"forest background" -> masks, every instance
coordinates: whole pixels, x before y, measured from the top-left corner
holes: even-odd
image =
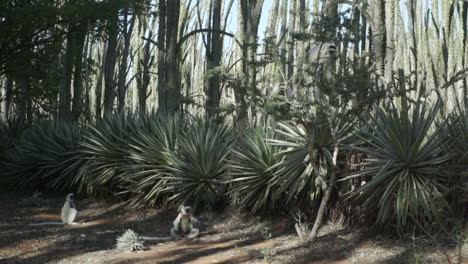
[[[0,118],[2,122],[2,152],[3,175],[16,186],[39,186],[61,190],[74,190],[91,195],[128,196],[131,206],[179,204],[189,201],[201,208],[211,208],[221,201],[234,203],[253,212],[269,211],[294,205],[316,219],[311,234],[313,238],[326,215],[344,222],[384,228],[391,222],[403,231],[418,229],[428,231],[458,226],[466,219],[467,185],[467,108],[468,102],[467,1],[455,0],[424,1],[420,0],[289,0],[226,0],[135,0],[131,1],[13,0],[0,2]]]

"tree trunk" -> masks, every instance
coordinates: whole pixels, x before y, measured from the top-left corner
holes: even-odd
[[[295,41],[292,36],[293,36],[293,33],[296,33],[296,16],[297,16],[296,12],[297,0],[293,0],[290,7],[289,18],[289,27],[288,25],[289,30],[288,45],[289,45],[288,49],[287,68],[287,77],[289,84],[288,90],[293,90],[294,84],[295,84],[294,80],[292,80],[294,73],[294,57],[295,45]]]
[[[222,54],[223,44],[223,39],[222,34],[218,33],[221,31],[221,22],[222,0],[212,0],[212,12],[210,22],[210,27],[209,27],[212,31],[208,33],[208,41],[206,46],[207,62],[207,71],[209,74],[209,78],[207,81],[206,94],[207,98],[206,105],[206,111],[209,116],[215,116],[219,107],[221,94],[220,85],[220,76],[218,71],[212,72],[213,69],[221,65]]]
[[[166,23],[167,13],[166,0],[159,0],[159,20],[158,39],[157,44],[158,42],[158,82],[157,86],[158,94],[158,112],[165,113],[166,111],[166,77],[167,73],[166,60],[167,56],[166,51],[166,34],[167,36]]]
[[[320,204],[315,221],[310,234],[310,239],[312,240],[316,238],[318,234],[319,228],[321,227],[325,213],[327,209],[328,205],[333,189],[335,188],[337,176],[337,171],[336,162],[335,160],[335,164],[331,166],[331,171],[330,180],[328,184],[326,189],[323,191],[325,192]],[[339,147],[335,146],[335,147],[335,152],[337,152]]]
[[[384,64],[384,78],[387,86],[392,85],[393,77],[393,64],[395,56],[395,42],[394,35],[395,17],[396,11],[395,13],[396,4],[395,0],[385,0],[385,16],[386,22],[385,20],[386,32],[386,46]]]
[[[83,24],[79,26],[80,28],[75,34],[73,48],[74,65],[73,84],[73,98],[71,116],[71,120],[77,120],[81,114],[83,110],[83,100],[82,96],[83,92],[83,74],[82,76],[83,68],[83,52],[84,44],[86,39],[87,31],[87,23],[83,22]]]
[[[154,60],[154,56],[151,56],[151,42],[147,41],[144,46],[143,50],[141,52],[140,60],[138,66],[139,71],[137,79],[138,98],[139,112],[142,113],[146,113],[147,109],[147,105],[146,100],[148,96],[148,89],[150,81],[150,70],[152,66]],[[148,31],[148,39],[152,39],[153,35],[152,26]],[[146,32],[147,28],[146,26],[143,26],[143,32]]]
[[[256,57],[258,27],[264,0],[240,0],[241,35],[242,53],[242,66],[241,86],[237,92],[238,96],[237,102],[239,103],[237,110],[237,124],[242,127],[246,125],[248,122],[246,99],[247,91],[253,94],[257,94],[257,83],[256,76],[257,70],[255,65]]]
[[[166,112],[171,113],[175,113],[181,109],[181,81],[179,63],[180,49],[178,46],[179,26],[180,6],[180,0],[171,0],[167,2],[167,37],[166,41],[167,55],[166,65],[167,69],[167,85],[165,86],[166,92],[165,104],[166,106]]]
[[[123,26],[124,38],[124,45],[123,50],[121,56],[121,61],[119,66],[118,83],[118,111],[121,112],[124,110],[127,90],[127,84],[126,84],[128,69],[128,60],[130,49],[130,42],[134,27],[136,18],[135,14],[132,15],[130,21],[128,21],[129,7],[127,6],[123,20],[124,20]]]
[[[108,19],[107,34],[108,38],[105,58],[104,69],[104,117],[112,113],[114,104],[116,83],[114,78],[116,61],[117,61],[117,53],[118,31],[118,22],[119,22],[117,14]]]
[[[72,81],[73,59],[74,41],[74,36],[70,33],[67,37],[67,42],[65,52],[63,59],[63,78],[60,86],[59,95],[59,101],[58,118],[61,120],[70,120],[71,87]]]
[[[7,120],[10,118],[11,104],[12,100],[13,84],[13,80],[11,77],[7,76],[5,78],[4,98],[5,97],[4,101],[2,103],[2,116],[3,120]]]
[[[372,45],[375,57],[375,62],[377,73],[380,78],[384,76],[385,64],[385,55],[386,47],[385,38],[386,34],[385,29],[385,0],[375,0],[370,3],[372,14],[372,22],[371,20],[372,28]]]
[[[96,119],[100,119],[102,116],[102,100],[103,82],[105,65],[106,61],[107,45],[103,43],[102,46],[103,46],[102,51],[102,55],[100,56],[98,52],[98,59],[99,57],[101,67],[98,71],[97,77],[97,81],[95,91],[95,115]]]
[[[462,3],[462,23],[463,39],[463,43],[468,43],[468,1],[467,3],[466,1]],[[468,109],[468,76],[463,79],[463,91],[464,105],[465,109]],[[466,59],[468,55],[467,52],[468,52],[467,45],[463,45],[462,52],[462,68],[468,68],[468,65]]]

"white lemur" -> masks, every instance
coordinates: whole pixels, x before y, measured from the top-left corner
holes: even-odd
[[[74,201],[74,195],[75,194],[71,193],[66,196],[66,198],[65,202],[61,210],[61,216],[62,222],[47,222],[30,224],[30,226],[52,225],[67,225],[77,224],[74,221],[76,217],[78,212],[75,206]]]
[[[172,236],[164,237],[154,237],[140,236],[132,230],[128,229],[123,235],[117,238],[117,248],[121,250],[128,251],[132,251],[136,250],[138,251],[143,249],[143,243],[145,240],[150,241],[164,241],[173,240],[181,238],[186,238],[191,239],[196,237],[199,233],[199,229],[192,227],[200,222],[191,214],[191,207],[182,205],[180,208],[179,213],[175,220],[173,222],[173,226],[170,231]]]
[[[199,221],[199,220],[194,217],[193,216],[191,212],[191,207],[182,205],[180,208],[180,212],[176,218],[173,222],[173,228],[171,228],[171,235],[175,238],[182,237],[186,237],[190,239],[196,237],[199,233],[199,229],[195,228],[194,228],[193,224],[198,225]]]
[[[179,213],[176,218],[173,222],[173,226],[170,231],[171,235],[170,237],[149,237],[141,236],[140,238],[144,240],[169,240],[173,239],[186,238],[191,239],[196,237],[199,233],[199,229],[194,228],[194,224],[197,225],[199,224],[199,220],[192,215],[192,211],[190,206],[186,206],[182,205],[179,209]]]

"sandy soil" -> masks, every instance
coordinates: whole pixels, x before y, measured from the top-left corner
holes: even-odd
[[[146,249],[141,252],[121,252],[115,249],[116,238],[129,228],[145,236],[168,236],[170,226],[176,215],[176,211],[146,210],[130,210],[117,203],[112,204],[90,200],[82,200],[78,202],[80,224],[69,226],[27,226],[31,223],[46,221],[60,221],[59,214],[64,198],[60,196],[47,195],[42,199],[31,199],[27,196],[4,191],[0,195],[0,263],[74,263],[132,264],[151,263],[190,263],[195,264],[218,263],[292,263],[296,264],[355,263],[468,263],[468,245],[464,245],[460,252],[454,247],[440,248],[424,246],[419,242],[403,242],[366,237],[355,231],[329,224],[323,227],[315,241],[301,244],[294,231],[293,224],[289,219],[261,219],[257,217],[247,217],[234,212],[226,212],[220,215],[206,214],[197,217],[206,223],[202,227],[200,235],[194,240],[182,240],[161,243],[146,241]]]

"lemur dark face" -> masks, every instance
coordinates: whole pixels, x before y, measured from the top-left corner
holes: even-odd
[[[74,193],[71,193],[67,195],[67,199],[71,200],[69,201],[74,201],[75,198]]]
[[[189,206],[182,206],[181,209],[181,213],[184,215],[191,214],[191,207]]]

